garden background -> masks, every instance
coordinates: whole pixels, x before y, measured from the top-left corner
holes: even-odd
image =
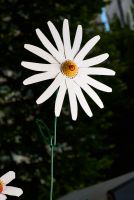
[[[51,20],[56,26],[61,34],[63,18],[68,18],[70,23],[71,37],[73,40],[77,24],[82,24],[83,28],[83,44],[89,39],[98,34],[101,36],[101,40],[88,56],[92,57],[106,52],[110,54],[110,58],[106,62],[99,65],[116,71],[116,77],[96,77],[100,80],[113,88],[113,93],[108,94],[99,92],[99,95],[104,102],[105,108],[101,110],[86,96],[94,115],[91,119],[79,108],[78,120],[75,122],[71,120],[68,98],[66,97],[61,116],[58,118],[57,135],[57,146],[54,165],[54,199],[74,190],[86,187],[128,172],[134,170],[134,141],[133,137],[134,131],[134,113],[134,55],[133,51],[134,47],[134,33],[126,23],[123,28],[120,24],[119,20],[115,17],[114,21],[110,24],[111,32],[105,32],[103,24],[97,22],[96,19],[101,12],[101,8],[107,4],[102,1],[80,0],[72,1],[74,0],[51,0],[47,1],[43,0],[34,0],[30,1],[26,0],[0,0],[0,99],[0,176],[10,170],[14,170],[17,175],[17,179],[13,182],[15,186],[21,187],[25,192],[19,200],[24,200],[28,199],[37,200],[49,199],[50,179],[50,148],[46,139],[43,139],[37,127],[36,120],[40,118],[52,131],[54,126],[54,109],[55,95],[42,105],[36,105],[36,99],[45,89],[51,83],[48,81],[28,86],[23,86],[22,81],[34,73],[29,70],[24,69],[20,64],[22,60],[37,62],[42,60],[28,52],[24,48],[24,44],[29,43],[43,48],[35,32],[35,28],[40,28],[48,38],[52,41],[51,35],[47,26],[47,21]],[[9,199],[17,199],[13,197]],[[46,129],[44,133],[46,136]]]

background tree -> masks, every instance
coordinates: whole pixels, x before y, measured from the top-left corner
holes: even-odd
[[[95,0],[93,1],[83,0],[71,1],[56,1],[52,0],[48,1],[39,0],[39,1],[0,0],[0,39],[1,43],[0,88],[0,163],[1,175],[8,170],[16,170],[18,179],[17,186],[23,186],[24,190],[24,194],[20,199],[36,199],[41,200],[45,198],[49,198],[50,176],[50,152],[49,145],[43,141],[35,122],[36,119],[41,119],[47,124],[50,129],[53,129],[54,117],[54,107],[55,95],[43,105],[37,106],[35,102],[37,98],[44,90],[50,82],[40,83],[26,87],[22,85],[22,81],[32,73],[20,66],[21,60],[34,61],[42,61],[30,53],[23,49],[24,43],[30,43],[39,46],[41,46],[34,29],[38,27],[52,40],[46,24],[47,20],[52,20],[57,26],[61,34],[62,20],[67,17],[70,21],[71,36],[73,39],[77,24],[83,24],[84,32],[83,44],[90,38],[99,33],[102,37],[100,42],[88,56],[91,57],[106,52],[110,53],[110,59],[101,65],[108,68],[112,68],[117,72],[117,76],[113,78],[98,77],[98,78],[113,88],[113,93],[108,95],[98,92],[104,102],[105,108],[101,110],[87,97],[90,106],[94,113],[94,117],[90,119],[85,114],[79,107],[79,116],[76,122],[71,121],[68,98],[66,98],[61,116],[58,120],[58,126],[57,137],[58,145],[55,160],[55,198],[60,196],[75,189],[82,188],[98,182],[126,172],[133,169],[132,163],[133,159],[132,153],[134,149],[132,137],[132,118],[133,114],[134,98],[132,90],[133,86],[133,54],[132,49],[134,42],[133,32],[126,27],[123,31],[117,23],[113,24],[111,33],[104,33],[98,26],[94,20],[104,4],[102,1]]]

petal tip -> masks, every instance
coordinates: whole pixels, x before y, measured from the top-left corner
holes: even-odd
[[[101,38],[100,35],[95,36],[99,39]]]
[[[79,24],[78,27],[80,29],[82,29],[82,25]]]
[[[99,41],[101,37],[99,36],[101,35],[97,35],[93,37],[96,41]]]
[[[73,117],[72,120],[75,121],[78,119]]]
[[[68,19],[65,18],[63,22],[66,23],[68,23]]]
[[[108,53],[105,54],[106,56],[107,59],[109,56],[109,54]]]
[[[60,116],[60,113],[56,115],[55,113],[55,116],[57,118],[61,117]]]
[[[48,21],[47,24],[50,25],[51,23],[51,21]]]
[[[11,174],[10,175],[14,178],[15,178],[15,173],[16,172],[12,171],[7,172]]]
[[[36,33],[40,32],[40,30],[41,29],[37,28],[35,29]]]
[[[18,196],[17,194],[18,197],[22,195],[23,194],[23,190],[21,188],[17,188],[19,189]]]
[[[117,72],[113,71],[113,75],[116,75],[116,73]]]
[[[60,115],[60,114],[55,108],[55,117],[59,117]]]
[[[103,103],[101,106],[100,104],[100,108],[103,109],[104,107]]]
[[[24,44],[24,48],[27,49],[28,45],[29,44]]]
[[[77,120],[77,115],[73,116],[72,115],[72,120],[75,121]]]
[[[38,105],[42,103],[39,98],[38,100],[37,98],[36,102]]]
[[[91,111],[88,115],[89,117],[93,117],[93,113]]]
[[[24,66],[24,61],[22,61],[21,64],[21,66]]]
[[[116,72],[113,70],[111,70],[111,74],[109,75],[114,76],[116,75]]]
[[[28,84],[26,80],[24,80],[23,83],[23,85],[27,85]]]

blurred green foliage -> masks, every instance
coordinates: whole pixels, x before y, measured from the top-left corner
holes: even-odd
[[[45,122],[50,129],[53,130],[54,116],[54,107],[55,95],[42,105],[38,106],[34,102],[50,83],[49,81],[29,86],[23,86],[22,81],[34,73],[20,67],[21,60],[34,61],[42,61],[22,48],[25,42],[42,47],[35,33],[35,28],[39,27],[47,36],[50,40],[52,39],[46,23],[49,20],[53,21],[61,34],[62,20],[67,17],[70,21],[71,37],[73,38],[75,33],[76,27],[79,23],[83,25],[84,33],[83,44],[94,35],[99,34],[103,37],[89,55],[91,57],[106,52],[110,53],[110,59],[100,66],[114,69],[117,73],[116,77],[95,77],[113,88],[113,93],[108,95],[97,91],[104,102],[105,108],[101,110],[87,97],[90,106],[93,111],[94,115],[91,119],[87,117],[80,107],[78,120],[74,123],[71,119],[68,98],[65,101],[61,116],[58,120],[57,138],[58,144],[57,151],[55,157],[54,188],[55,198],[59,197],[66,193],[79,188],[82,188],[134,169],[133,154],[134,149],[133,140],[133,121],[134,99],[133,87],[134,83],[133,75],[134,67],[133,51],[134,41],[134,32],[127,27],[121,29],[118,22],[113,24],[111,33],[104,33],[102,26],[94,20],[104,4],[102,1],[76,0],[78,1],[52,0],[46,1],[40,0],[36,1],[18,0],[0,0],[0,47],[1,51],[0,64],[0,165],[0,175],[9,170],[15,170],[17,174],[17,179],[14,184],[24,189],[24,195],[19,199],[32,199],[38,200],[49,199],[50,177],[50,149],[48,143],[44,143],[35,123],[36,119],[40,119]]]

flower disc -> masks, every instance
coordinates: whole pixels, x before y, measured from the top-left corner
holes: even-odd
[[[4,183],[0,180],[0,194],[2,192],[4,187]]]
[[[78,73],[78,65],[77,67],[76,63],[71,60],[67,60],[61,64],[61,71],[66,77],[70,78],[74,78]]]

